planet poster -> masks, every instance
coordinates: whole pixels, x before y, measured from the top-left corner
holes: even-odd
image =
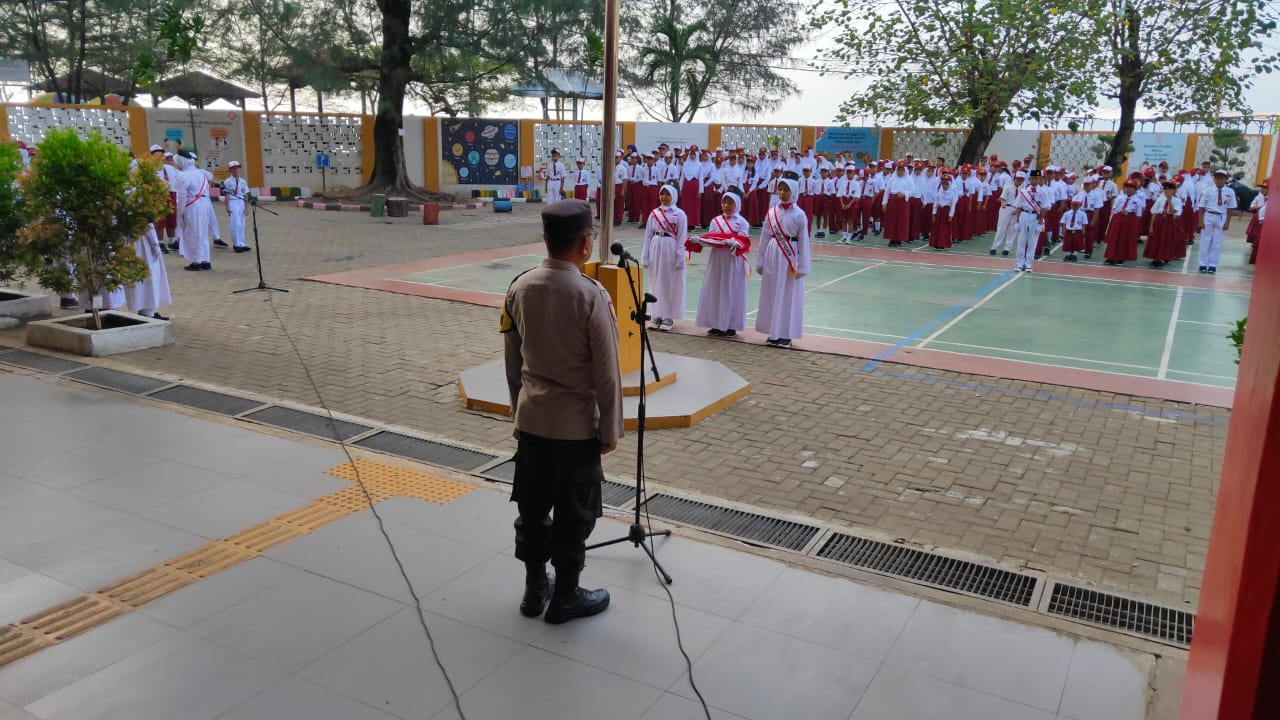
[[[442,123],[441,139],[444,176],[444,184],[475,185],[518,185],[519,132],[517,120],[464,119],[444,119]]]

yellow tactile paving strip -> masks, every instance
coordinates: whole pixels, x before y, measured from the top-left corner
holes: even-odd
[[[326,474],[354,482],[358,473],[369,494],[358,487],[347,488],[318,499],[299,508],[156,565],[130,577],[7,626],[0,627],[0,667],[84,633],[169,594],[260,555],[268,549],[311,532],[368,508],[371,500],[375,503],[393,497],[410,497],[444,504],[470,493],[475,488],[467,484],[408,469],[361,459],[326,470]]]

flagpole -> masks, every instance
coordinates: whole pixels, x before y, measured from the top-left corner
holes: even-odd
[[[609,261],[615,197],[615,172],[614,153],[618,145],[616,134],[617,77],[620,0],[606,0],[606,9],[604,33],[604,74],[603,117],[599,193],[600,222],[599,243],[599,259],[603,264]]]

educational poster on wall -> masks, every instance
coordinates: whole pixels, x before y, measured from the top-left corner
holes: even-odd
[[[648,152],[658,149],[663,142],[672,148],[695,145],[700,148],[707,147],[709,140],[709,125],[700,123],[637,123],[635,144],[640,152]]]
[[[1187,135],[1170,133],[1135,133],[1132,138],[1134,150],[1129,154],[1128,167],[1130,171],[1138,171],[1148,167],[1158,167],[1161,161],[1167,162],[1171,173],[1181,169],[1185,159],[1186,143]]]
[[[519,130],[517,120],[467,119],[442,119],[441,123],[442,163],[442,184],[447,185],[518,185]]]
[[[879,158],[879,128],[867,127],[850,127],[830,126],[817,128],[815,148],[816,153],[825,153],[833,157],[837,153],[843,153],[846,157],[853,156],[855,164],[859,167],[864,167],[868,162]]]
[[[243,117],[241,111],[203,110],[190,111],[184,109],[158,108],[146,112],[148,132],[147,145],[159,144],[172,153],[184,147],[194,150],[198,158],[198,166],[213,173],[215,182],[220,182],[228,177],[227,163],[233,160],[246,163],[243,133]]]

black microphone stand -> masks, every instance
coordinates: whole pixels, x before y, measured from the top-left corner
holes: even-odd
[[[648,531],[641,522],[642,501],[644,494],[644,441],[646,421],[646,382],[644,362],[647,350],[655,380],[659,379],[656,361],[648,336],[647,323],[650,318],[647,312],[648,304],[657,301],[656,297],[649,293],[640,294],[628,261],[625,255],[620,255],[619,266],[623,268],[628,278],[630,289],[636,308],[631,314],[631,318],[640,327],[641,347],[640,387],[638,398],[638,416],[635,506],[634,518],[626,536],[587,546],[587,551],[629,541],[648,555],[654,566],[668,585],[673,584],[673,579],[663,568],[646,542],[648,538],[659,536],[671,536],[671,530]]]
[[[256,290],[262,290],[282,292],[286,292],[290,290],[269,286],[265,283],[262,266],[262,248],[259,236],[257,220],[257,212],[259,205],[258,199],[251,194],[245,200],[252,206],[252,227],[255,244],[254,251],[256,258],[258,281],[256,286],[233,291],[233,295]],[[277,212],[263,207],[263,211],[272,215],[279,216]]]

